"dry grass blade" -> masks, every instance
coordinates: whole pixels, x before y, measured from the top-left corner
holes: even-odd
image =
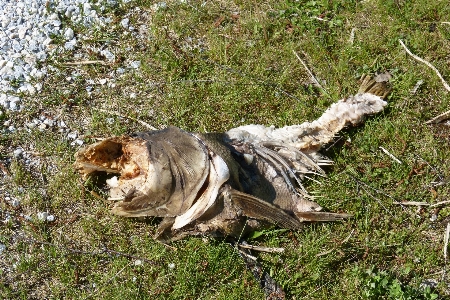
[[[399,40],[400,43],[407,53],[411,56],[418,61],[423,63],[432,69],[437,75],[441,80],[444,86],[447,90],[448,91],[450,91],[450,87],[438,70],[432,64],[416,55],[411,52],[401,40]]]
[[[312,72],[307,66],[305,62],[301,59],[297,53],[293,50],[293,52],[294,54],[304,67],[308,73],[311,79],[314,83],[316,85],[317,85],[320,89],[325,90],[323,87],[316,78]]]
[[[402,162],[398,159],[396,157],[383,147],[380,146],[379,149],[380,149],[391,158],[391,159],[400,164],[402,164]]]
[[[105,62],[100,60],[86,60],[84,61],[79,61],[69,62],[65,62],[64,65],[71,66],[86,65],[99,64],[103,65],[107,65],[109,64]]]
[[[283,248],[279,248],[267,247],[257,246],[245,244],[239,244],[238,246],[245,249],[255,250],[255,251],[271,253],[282,253],[286,250]]]
[[[392,203],[398,205],[413,206],[430,206],[430,204],[425,202],[406,201],[402,202],[394,202]]]
[[[113,115],[124,118],[130,119],[137,122],[145,127],[149,130],[157,130],[156,128],[145,122],[136,118],[135,118],[128,116],[122,115],[119,113],[114,111],[103,109],[93,107],[92,109],[105,113]]]

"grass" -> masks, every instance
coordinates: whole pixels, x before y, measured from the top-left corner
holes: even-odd
[[[348,221],[329,224],[312,224],[297,232],[274,230],[263,233],[251,240],[252,244],[287,248],[284,253],[258,254],[259,261],[283,287],[289,299],[424,299],[447,298],[450,294],[443,250],[443,235],[450,216],[449,208],[397,206],[393,201],[419,201],[435,203],[448,199],[450,162],[448,151],[450,131],[446,125],[425,126],[425,121],[448,109],[450,98],[435,73],[406,54],[397,40],[402,39],[412,52],[432,62],[448,80],[450,44],[449,8],[447,1],[256,1],[167,1],[159,6],[153,1],[136,0],[107,8],[104,13],[113,20],[109,27],[88,29],[65,20],[81,37],[75,51],[62,52],[63,39],[56,39],[54,47],[58,50],[47,63],[59,68],[44,79],[42,92],[34,96],[23,95],[26,108],[20,112],[2,112],[0,121],[10,120],[18,130],[10,132],[3,127],[0,137],[0,161],[7,171],[0,179],[0,242],[7,247],[0,255],[0,296],[4,299],[263,299],[263,293],[237,253],[223,240],[190,238],[170,244],[176,251],[151,239],[159,220],[131,220],[110,215],[110,204],[92,195],[93,181],[83,182],[72,168],[73,156],[78,147],[55,127],[44,130],[23,128],[28,122],[43,115],[60,118],[88,144],[96,138],[145,130],[138,122],[94,110],[102,108],[140,119],[158,128],[171,125],[191,131],[222,131],[244,124],[256,123],[281,126],[315,119],[333,102],[357,91],[359,75],[388,70],[393,76],[389,106],[384,112],[367,120],[364,125],[346,130],[336,144],[322,152],[336,162],[327,170],[328,178],[320,179],[321,183],[308,182],[308,188],[329,211],[350,213],[355,216]],[[82,60],[105,60],[96,50],[105,47],[115,54],[115,60],[105,65],[66,66],[64,62]],[[326,89],[322,91],[313,86],[307,73],[292,52],[299,54]],[[36,214],[45,210],[57,217],[53,223],[38,221]],[[124,74],[111,73],[133,61],[141,61],[140,69],[127,69]],[[136,29],[133,33],[126,32],[119,23],[125,16]],[[26,158],[13,158],[12,151],[21,146],[27,153]],[[378,149],[382,146],[403,162],[399,165]],[[6,196],[20,200],[20,206],[12,207]],[[414,95],[410,91],[420,79],[424,82]],[[432,287],[421,284],[431,280],[436,283]]]

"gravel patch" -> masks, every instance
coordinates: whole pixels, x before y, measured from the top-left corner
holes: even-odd
[[[100,1],[94,4],[87,0],[64,0],[58,1],[36,0],[26,0],[8,1],[0,0],[0,7],[0,64],[0,106],[7,110],[16,111],[20,110],[25,106],[24,99],[18,96],[23,93],[33,95],[42,89],[41,79],[47,74],[50,68],[44,64],[47,58],[55,52],[57,48],[52,41],[57,37],[64,38],[64,50],[74,50],[79,43],[79,39],[76,35],[73,28],[63,26],[63,21],[79,26],[92,27],[96,26],[102,27],[111,23],[111,19],[100,15],[107,7],[118,5],[119,1],[114,0]],[[110,50],[102,49],[102,55],[109,61],[115,60],[115,56]],[[129,24],[129,20],[124,18],[123,23]]]

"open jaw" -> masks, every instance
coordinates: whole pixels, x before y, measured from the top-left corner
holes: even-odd
[[[217,197],[220,188],[229,178],[229,170],[222,158],[207,150],[205,146],[194,136],[177,128],[172,127],[161,131],[139,134],[135,137],[119,137],[109,138],[77,151],[75,167],[85,177],[97,172],[104,172],[115,175],[106,181],[109,187],[109,199],[118,201],[111,211],[118,215],[130,217],[148,216],[165,217],[175,217],[174,229],[179,229],[200,217],[214,202]]]

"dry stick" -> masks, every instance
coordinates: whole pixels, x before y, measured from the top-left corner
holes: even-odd
[[[332,252],[338,248],[339,247],[335,247],[330,250],[316,254],[316,257],[318,257],[326,255]],[[350,233],[344,240],[339,243],[339,245],[341,245],[347,242],[349,242],[347,241],[351,238],[352,234],[353,236],[354,228]]]
[[[429,203],[423,202],[417,202],[413,201],[407,202],[409,201],[406,201],[402,202],[394,202],[392,203],[397,205],[412,206],[428,206],[432,207],[431,206]]]
[[[379,149],[380,149],[391,158],[391,159],[400,164],[401,164],[403,163],[387,150],[384,148],[380,146]]]
[[[240,244],[238,246],[242,248],[249,249],[261,252],[274,253],[282,253],[286,250],[284,248],[280,248],[266,247],[250,245]]]
[[[94,295],[100,293],[98,292],[103,291],[107,284],[109,283],[121,273],[128,267],[132,264],[130,263],[129,263],[126,265],[114,275],[108,279],[108,280],[104,282],[103,287],[104,288],[100,288],[102,289],[96,287],[92,292],[82,299],[84,300],[94,296]]]
[[[435,167],[431,166],[427,161],[417,154],[415,154],[417,158],[418,157],[421,160],[425,162],[428,166],[429,167],[436,173],[440,180],[440,182],[444,182],[444,179]]]
[[[86,61],[67,62],[63,64],[65,65],[72,66],[81,65],[98,64],[107,65],[107,63],[103,61],[99,60],[88,60]]]
[[[133,117],[127,116],[122,115],[117,112],[103,109],[93,107],[93,109],[98,111],[110,114],[115,115],[119,117],[126,118],[133,120],[139,123],[145,127],[150,130],[158,130],[158,129],[143,121]]]
[[[444,254],[444,258],[445,262],[444,267],[442,278],[442,280],[444,279],[446,271],[447,261],[447,251],[449,238],[450,232],[450,222],[448,222],[447,225],[446,231],[444,237],[444,250],[443,248]]]
[[[425,60],[412,53],[405,45],[400,39],[399,41],[400,43],[407,53],[411,56],[418,61],[423,63],[429,67],[435,72],[442,82],[447,91],[450,91],[450,85],[445,81],[443,77],[440,73],[432,64]],[[448,111],[441,114],[426,122],[426,124],[433,124],[438,123],[449,118],[450,118],[450,111]]]
[[[437,75],[441,80],[445,88],[449,91],[450,91],[450,87],[443,77],[440,73],[432,64],[425,60],[412,53],[405,45],[400,39],[399,41],[400,43],[403,47],[407,53],[415,59],[425,64],[433,70],[434,70]]]
[[[371,189],[380,194],[384,195],[393,200],[396,202],[394,198],[372,187],[350,175],[357,183],[361,185],[361,187],[366,193],[380,204],[392,217],[394,217],[390,211],[384,206],[381,200],[377,198],[373,195],[366,189],[363,187],[367,187]]]
[[[450,200],[446,200],[448,201],[444,201],[433,204],[430,205],[430,208],[432,208],[440,206],[447,204],[449,204],[450,202]]]
[[[315,84],[320,88],[325,91],[325,90],[318,81],[310,70],[305,63],[293,49],[294,56],[295,55],[300,62],[301,62],[304,67]]]

